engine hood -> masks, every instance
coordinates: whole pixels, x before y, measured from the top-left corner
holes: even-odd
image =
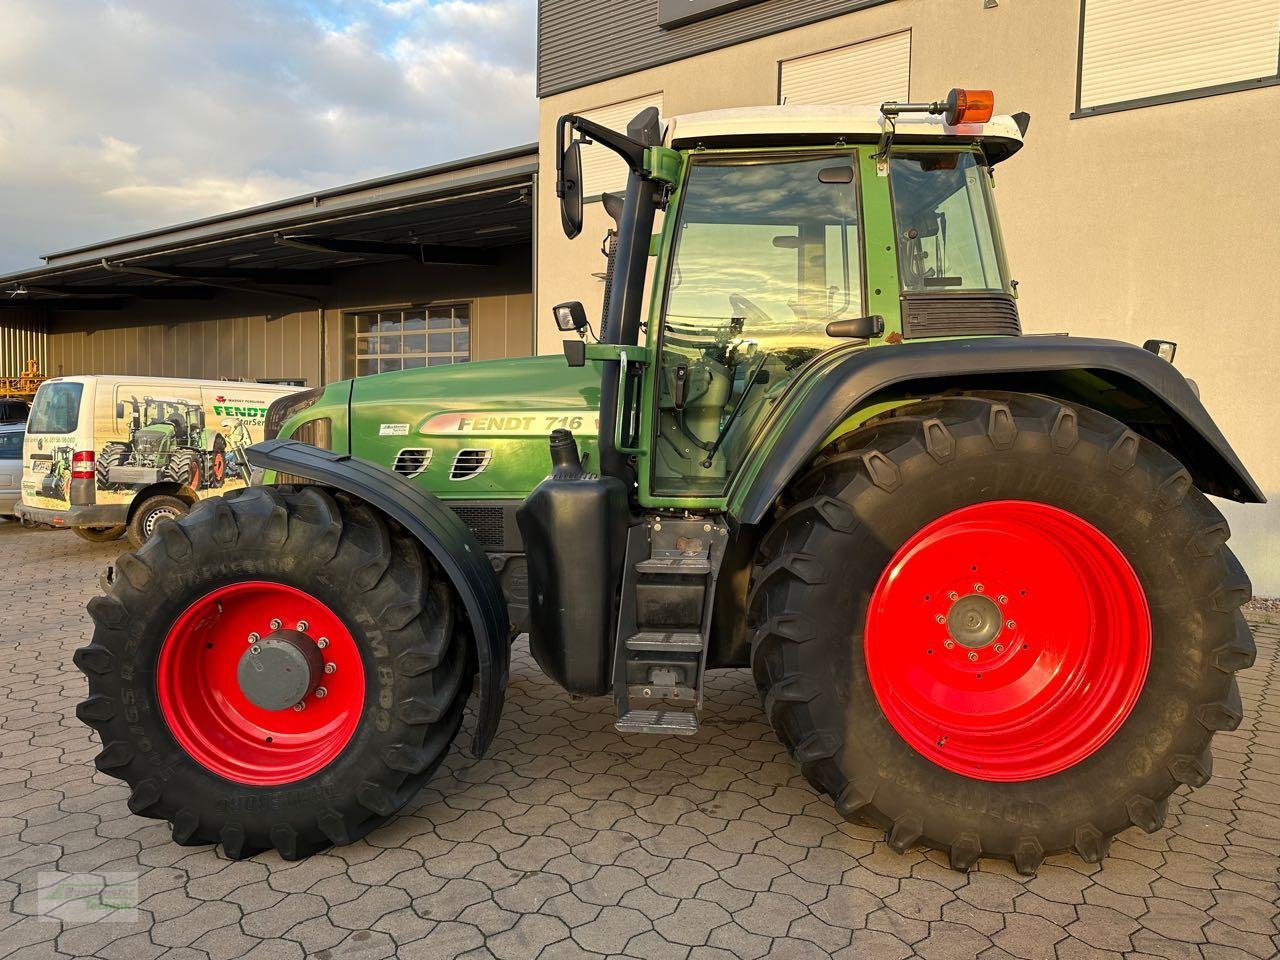
[[[562,356],[551,355],[440,366],[382,374],[353,381],[350,411],[351,453],[396,471],[427,487],[438,496],[456,499],[522,498],[549,472],[548,434],[559,427],[572,430],[591,461],[595,459],[600,383],[599,364],[571,369]]]

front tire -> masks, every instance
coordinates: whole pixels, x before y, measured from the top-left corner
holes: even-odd
[[[1020,873],[1034,873],[1046,854],[1072,849],[1093,863],[1104,857],[1112,835],[1134,824],[1152,833],[1163,824],[1168,796],[1180,783],[1198,787],[1210,778],[1212,732],[1233,729],[1243,716],[1234,674],[1254,660],[1252,636],[1238,607],[1250,597],[1249,580],[1226,546],[1227,524],[1168,453],[1101,413],[1030,395],[994,394],[933,399],[905,406],[831,445],[795,486],[761,549],[750,597],[753,671],[772,725],[810,782],[833,797],[841,813],[885,827],[890,845],[901,852],[918,843],[948,851],[953,868],[968,869],[983,855],[1013,860]]]
[[[112,592],[89,605],[96,627],[91,645],[76,652],[75,662],[89,679],[89,694],[76,713],[99,733],[103,746],[96,767],[129,783],[132,812],[169,821],[178,844],[221,843],[229,856],[239,859],[273,847],[287,860],[358,839],[393,816],[418,791],[443,759],[459,728],[469,690],[466,625],[447,579],[413,537],[359,501],[306,486],[299,489],[259,487],[204,501],[178,522],[163,525],[141,551],[121,557]],[[316,663],[308,686],[267,705],[293,677],[279,672],[270,683],[240,679],[246,659],[266,658],[268,649],[300,652]]]

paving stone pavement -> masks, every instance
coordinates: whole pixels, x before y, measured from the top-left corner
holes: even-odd
[[[157,958],[497,958],[529,960],[606,956],[685,960],[784,958],[1017,958],[1059,960],[1113,957],[1222,960],[1280,955],[1278,856],[1280,852],[1280,626],[1258,626],[1259,663],[1240,677],[1246,717],[1239,731],[1216,738],[1213,780],[1192,795],[1181,789],[1171,800],[1168,827],[1150,836],[1133,829],[1119,837],[1101,867],[1065,855],[1048,859],[1035,879],[1020,878],[1008,865],[986,862],[969,875],[955,874],[935,852],[893,853],[877,829],[845,823],[796,773],[763,720],[747,671],[718,672],[711,681],[702,733],[690,739],[622,738],[612,731],[611,700],[572,702],[539,674],[522,641],[517,645],[505,717],[490,756],[477,762],[458,751],[399,820],[352,846],[291,865],[271,852],[237,864],[208,848],[183,848],[170,843],[167,825],[130,815],[123,784],[93,770],[97,738],[73,716],[86,687],[70,656],[90,636],[83,606],[119,545],[88,545],[66,532],[31,532],[0,523],[0,554],[6,558],[0,619],[0,958],[89,957],[135,960]],[[77,923],[39,916],[40,874],[136,871],[139,913],[136,921]]]

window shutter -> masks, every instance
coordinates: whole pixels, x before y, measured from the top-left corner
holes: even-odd
[[[1087,0],[1084,7],[1079,107],[1083,110],[1141,99],[1188,92],[1232,83],[1276,76],[1280,44],[1280,0]]]
[[[780,102],[788,104],[878,104],[891,100],[909,100],[911,36],[909,30],[899,33],[830,51],[781,62]]]
[[[594,143],[582,149],[583,188],[585,197],[597,197],[606,192],[621,192],[626,189],[627,165],[617,154],[603,145]],[[646,107],[657,107],[661,115],[663,108],[663,97],[661,93],[650,95],[587,111],[581,111],[579,115],[623,134],[632,119]]]

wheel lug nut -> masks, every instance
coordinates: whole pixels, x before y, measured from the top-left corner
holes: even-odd
[[[948,598],[953,601],[958,600],[958,594],[954,591],[948,592]]]
[[[336,672],[337,668],[336,663],[329,662],[325,665],[324,670],[325,673],[330,675]]]
[[[993,648],[995,653],[999,654],[1004,651],[1004,644],[995,644]]]
[[[1005,627],[1009,629],[1013,629],[1016,627],[1015,620],[1010,619],[1005,622]]]
[[[944,641],[944,645],[946,649],[952,649],[955,645],[953,640],[947,639],[949,640]]]
[[[251,632],[248,636],[247,640],[249,644],[256,644],[261,639],[259,634],[255,632]]]
[[[984,585],[980,583],[974,583],[974,591],[977,593],[982,593],[984,590]]]
[[[272,630],[276,630],[280,629],[282,625],[282,621],[278,618],[273,618],[270,622],[269,626]]]
[[[296,712],[302,712],[305,708],[305,702],[299,702],[294,704],[292,709]]]
[[[317,642],[317,646],[321,649],[325,649],[329,646],[329,642],[328,638],[324,637],[320,637]]]
[[[967,656],[968,656],[968,660],[972,662],[978,660],[978,654],[974,651],[970,651]]]
[[[1008,600],[1007,595],[1000,595],[998,598],[998,602],[1002,604],[1007,604]]]
[[[935,618],[936,622],[940,624],[946,624],[946,618],[943,614],[938,614]]]
[[[318,686],[315,691],[315,696],[318,698],[324,698],[327,694],[327,689],[323,686]]]
[[[306,633],[309,625],[306,620],[299,620],[296,629],[300,632]]]
[[[261,650],[259,646],[255,644],[250,649],[250,653],[255,656],[260,654]]]

